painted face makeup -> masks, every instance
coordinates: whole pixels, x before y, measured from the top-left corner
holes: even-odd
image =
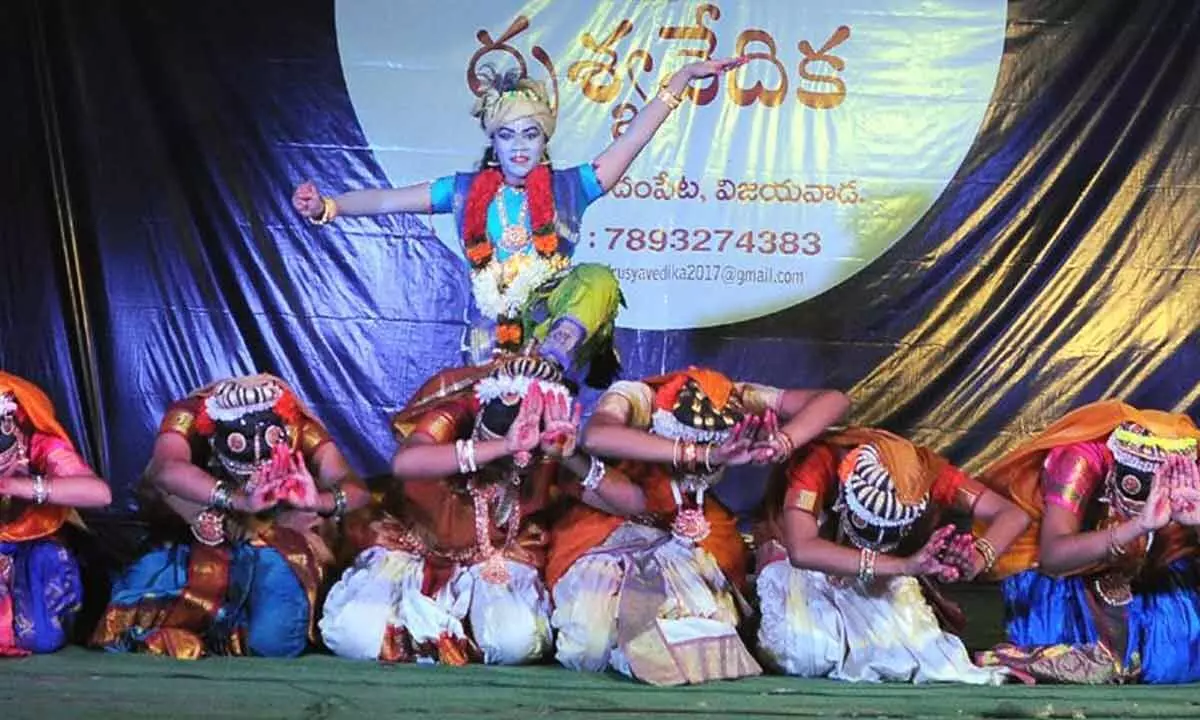
[[[531,171],[542,161],[547,141],[538,123],[530,117],[520,118],[498,128],[492,136],[492,145],[505,180],[511,184],[520,184]]]

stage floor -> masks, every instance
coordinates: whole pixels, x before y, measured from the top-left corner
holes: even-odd
[[[1196,717],[1200,712],[1200,686],[1063,687],[1059,686],[980,688],[960,686],[858,685],[770,676],[684,688],[662,689],[636,684],[616,675],[575,673],[552,665],[519,668],[481,667],[386,666],[314,655],[295,660],[213,658],[191,662],[140,656],[108,655],[71,646],[57,655],[0,661],[0,718],[285,718],[324,719],[419,715],[440,718],[602,718],[677,717],[768,718],[830,716],[873,718],[1129,718]]]

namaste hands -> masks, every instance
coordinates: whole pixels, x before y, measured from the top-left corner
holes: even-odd
[[[1144,532],[1150,532],[1161,528],[1171,521],[1187,526],[1200,526],[1200,468],[1194,460],[1178,454],[1172,454],[1155,470],[1150,491],[1145,504],[1136,519],[1139,526]]]
[[[564,393],[544,390],[537,381],[533,381],[505,438],[506,449],[511,453],[518,467],[527,467],[532,459],[532,452],[537,448],[548,457],[563,458],[571,456],[576,449],[582,410],[581,406]]]
[[[794,448],[793,440],[781,430],[777,413],[769,409],[762,416],[752,415],[747,416],[737,423],[728,437],[721,444],[714,447],[709,456],[710,464],[714,466],[734,466],[752,463],[762,465],[783,462],[789,458]]]
[[[273,445],[271,459],[255,471],[251,478],[245,511],[252,513],[258,513],[281,504],[300,510],[311,510],[317,508],[319,491],[300,451],[290,451],[284,442]]]
[[[929,576],[943,582],[952,582],[973,578],[978,573],[983,563],[975,561],[975,551],[971,534],[956,534],[956,528],[952,525],[946,525],[935,531],[921,549],[906,559],[904,574],[912,576]]]
[[[582,411],[582,406],[563,393],[544,393],[543,398],[542,432],[540,439],[540,447],[543,453],[550,457],[561,458],[569,457],[575,452]]]

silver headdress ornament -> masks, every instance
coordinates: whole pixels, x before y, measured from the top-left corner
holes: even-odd
[[[899,539],[885,543],[871,539],[872,534],[881,540],[884,530],[908,527],[917,521],[927,509],[929,497],[928,492],[917,504],[905,504],[898,499],[895,485],[876,448],[871,445],[860,446],[851,471],[842,483],[841,496],[835,510],[842,510],[842,528],[854,544],[884,551],[894,549],[899,543]]]
[[[709,429],[702,427],[697,427],[683,423],[670,411],[659,408],[652,413],[652,430],[655,434],[665,438],[704,443],[723,444],[731,435],[732,429]]]
[[[211,419],[218,422],[227,422],[234,421],[249,413],[272,409],[285,393],[284,387],[272,377],[254,376],[256,377],[230,379],[219,383],[205,401],[205,409]]]
[[[536,381],[544,392],[568,398],[572,397],[570,390],[564,385],[562,371],[553,364],[541,358],[529,356],[517,356],[501,364],[487,376],[476,383],[475,394],[482,405],[499,398],[510,397],[525,398],[532,383]]]
[[[1179,454],[1192,459],[1197,457],[1197,442],[1195,438],[1169,438],[1157,436],[1133,422],[1123,422],[1110,435],[1106,443],[1117,463],[1144,472],[1153,472],[1172,454]]]

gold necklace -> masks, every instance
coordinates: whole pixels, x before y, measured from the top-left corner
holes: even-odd
[[[514,253],[523,251],[528,245],[530,240],[528,231],[526,227],[526,221],[528,204],[523,192],[517,220],[514,224],[509,222],[505,198],[507,185],[501,184],[497,194],[497,206],[502,228],[500,243],[503,248]]]

